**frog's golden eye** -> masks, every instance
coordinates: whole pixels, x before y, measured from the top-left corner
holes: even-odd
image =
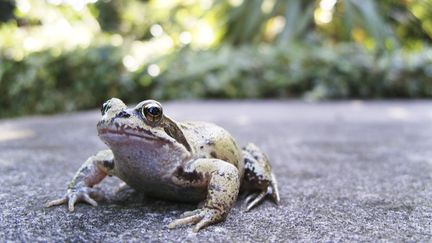
[[[156,123],[160,121],[162,117],[162,107],[159,105],[155,103],[150,103],[152,104],[145,105],[142,109],[143,116],[150,122],[152,123]]]
[[[103,104],[101,107],[101,114],[104,115],[105,115],[107,111],[111,108],[110,102],[108,101],[104,103]]]

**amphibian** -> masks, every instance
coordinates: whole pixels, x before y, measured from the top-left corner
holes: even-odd
[[[199,122],[176,122],[164,114],[161,104],[154,100],[146,100],[129,109],[120,99],[112,98],[103,104],[101,111],[102,117],[97,126],[98,136],[110,149],[101,151],[87,159],[69,183],[66,194],[61,198],[47,203],[47,207],[63,204],[68,204],[69,211],[73,211],[76,202],[81,201],[96,206],[96,202],[92,197],[96,190],[92,187],[99,183],[108,175],[116,176],[135,189],[141,191],[150,196],[164,199],[200,203],[198,209],[184,213],[180,218],[170,223],[167,227],[172,228],[187,224],[195,224],[194,231],[198,231],[202,228],[214,223],[224,220],[235,202],[240,191],[245,191],[250,194],[245,200],[247,211],[262,201],[268,196],[276,203],[280,201],[276,180],[273,174],[267,157],[258,147],[251,143],[241,149],[231,135],[224,129],[211,123]]]

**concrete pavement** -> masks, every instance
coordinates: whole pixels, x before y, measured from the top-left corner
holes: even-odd
[[[86,204],[78,204],[75,213],[69,213],[64,206],[45,209],[43,204],[62,195],[68,182],[85,159],[106,146],[97,138],[95,126],[99,116],[98,110],[69,114],[0,120],[0,241],[10,240],[25,241],[103,241],[107,242],[138,241],[174,242],[179,241],[237,242],[326,241],[403,241],[426,242],[432,239],[432,101],[419,101],[367,102],[353,101],[318,103],[305,103],[297,101],[197,101],[193,102],[166,102],[165,113],[177,120],[203,120],[217,123],[231,132],[241,143],[254,142],[268,153],[280,185],[281,204],[278,208],[268,201],[248,213],[243,211],[239,202],[224,222],[207,228],[195,235],[188,226],[169,231],[165,226],[184,211],[193,209],[194,205],[163,201],[147,198],[140,194],[128,191],[118,194],[112,193],[120,181],[110,177],[99,186],[109,195],[96,209]]]

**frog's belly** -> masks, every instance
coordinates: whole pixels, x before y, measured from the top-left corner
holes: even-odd
[[[139,167],[129,166],[125,163],[118,167],[114,175],[118,177],[136,190],[144,192],[147,196],[169,200],[188,202],[199,202],[205,199],[207,191],[205,187],[191,187],[181,186],[174,184],[169,176],[159,174],[159,170],[155,171],[147,167]]]

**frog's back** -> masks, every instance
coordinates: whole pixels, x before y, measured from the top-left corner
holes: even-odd
[[[230,133],[224,129],[214,124],[205,122],[184,122],[179,124],[188,142],[192,149],[195,158],[215,158],[223,160],[237,167],[240,174],[240,178],[242,178],[244,167],[244,163],[242,153],[240,148]]]

